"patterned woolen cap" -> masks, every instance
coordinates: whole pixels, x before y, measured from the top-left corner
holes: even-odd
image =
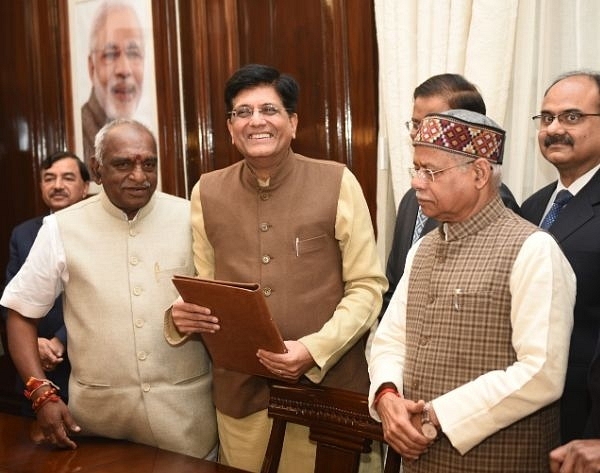
[[[457,109],[447,111],[441,114],[430,114],[424,117],[420,124],[416,135],[413,141],[413,146],[427,146],[462,155],[471,158],[484,158],[493,163],[502,164],[505,135],[505,131],[498,126],[495,122],[486,116],[472,111]]]

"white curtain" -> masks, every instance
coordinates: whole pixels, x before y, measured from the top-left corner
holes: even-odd
[[[600,70],[600,0],[374,0],[379,58],[379,124],[378,221],[380,257],[386,261],[398,202],[410,184],[407,169],[412,163],[412,147],[404,124],[411,116],[413,91],[416,86],[432,75],[446,72],[459,73],[478,86],[487,105],[487,114],[507,131],[502,178],[520,203],[533,192],[557,177],[554,168],[545,161],[539,152],[535,128],[531,118],[539,109],[544,91],[557,74],[575,69]]]

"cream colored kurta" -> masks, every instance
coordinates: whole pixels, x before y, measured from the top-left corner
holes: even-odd
[[[175,274],[194,274],[188,201],[157,192],[131,221],[101,193],[47,218],[28,260],[6,290],[1,303],[29,317],[41,317],[64,285],[65,321],[67,327],[69,354],[72,365],[69,408],[85,433],[130,440],[204,458],[217,443],[215,413],[211,397],[211,375],[209,359],[202,344],[194,339],[178,347],[171,347],[163,337],[163,313],[178,296],[170,278]]]

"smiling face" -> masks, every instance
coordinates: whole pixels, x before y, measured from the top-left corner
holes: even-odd
[[[106,136],[106,147],[101,165],[93,157],[93,165],[107,195],[112,203],[126,213],[129,219],[134,218],[140,208],[148,203],[157,186],[157,151],[151,135],[145,130],[131,124],[121,124],[111,129]]]
[[[600,117],[594,116],[583,117],[581,122],[574,125],[565,125],[555,118],[550,125],[545,128],[541,128],[538,133],[538,142],[543,156],[558,169],[563,184],[567,186],[576,179],[591,169],[600,162]],[[542,102],[541,112],[556,115],[566,111],[575,111],[585,113],[600,113],[600,91],[596,82],[590,77],[583,75],[568,77],[558,82],[549,89]]]
[[[289,114],[285,108],[275,88],[269,85],[263,85],[243,90],[233,98],[233,111],[243,107],[249,107],[253,112],[251,116],[246,118],[232,116],[227,122],[228,129],[231,135],[233,144],[261,177],[268,177],[271,171],[288,153],[292,141],[295,137],[298,118],[296,113]],[[271,115],[263,114],[259,110],[268,105],[276,107],[277,113]]]
[[[99,26],[94,36],[94,40],[88,60],[88,69],[96,97],[109,119],[132,117],[135,112],[141,97],[143,80],[144,58],[144,48],[143,33],[135,12],[128,8],[115,8],[108,11],[104,20]]]

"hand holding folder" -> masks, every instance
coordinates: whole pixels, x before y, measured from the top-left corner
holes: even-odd
[[[215,367],[278,379],[279,377],[265,368],[258,360],[256,353],[259,348],[276,353],[286,353],[286,348],[280,333],[273,320],[259,285],[255,283],[242,283],[202,279],[177,275],[172,278],[174,284],[184,301],[209,308],[212,314],[219,319],[220,330],[214,333],[200,333]]]

